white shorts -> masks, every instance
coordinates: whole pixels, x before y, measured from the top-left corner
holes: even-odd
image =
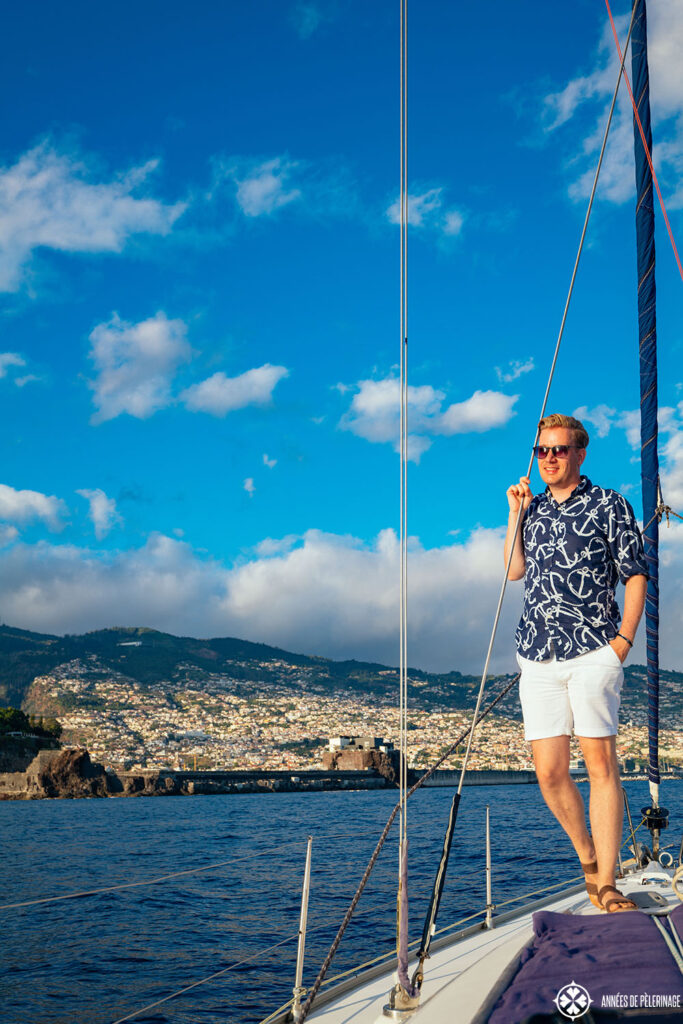
[[[558,661],[554,654],[548,659],[536,662],[516,655],[521,672],[520,695],[527,741],[572,734],[572,729],[578,737],[599,737],[616,735],[618,727],[618,714],[624,673],[621,661],[611,645],[602,647],[568,660]]]

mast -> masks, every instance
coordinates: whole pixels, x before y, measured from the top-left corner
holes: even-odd
[[[656,310],[654,214],[652,173],[638,125],[634,116],[634,141],[637,196],[636,213],[641,432],[641,468],[644,535],[644,551],[649,573],[646,601],[646,623],[649,757],[648,776],[653,808],[659,807],[658,713],[659,707],[659,561],[658,548],[660,491],[658,462]],[[634,0],[634,22],[632,36],[632,65],[633,93],[648,150],[652,153],[647,46],[647,17],[645,0]]]

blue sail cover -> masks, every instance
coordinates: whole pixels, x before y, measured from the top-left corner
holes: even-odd
[[[637,122],[634,116],[635,163],[637,194],[636,212],[640,378],[642,496],[644,532],[644,548],[649,574],[646,603],[646,628],[648,695],[649,762],[648,774],[651,783],[659,784],[658,743],[659,663],[658,638],[659,612],[658,551],[658,519],[659,471],[658,460],[656,318],[655,257],[653,190],[652,175]],[[650,155],[652,150],[647,49],[647,17],[645,0],[633,0],[636,11],[631,41],[633,93]]]

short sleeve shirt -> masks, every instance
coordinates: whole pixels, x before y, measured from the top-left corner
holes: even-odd
[[[522,528],[526,568],[524,580],[524,608],[516,633],[516,648],[521,656],[534,661],[544,660],[554,653],[558,660],[568,660],[603,646],[617,635],[621,615],[615,597],[616,584],[636,575],[648,576],[641,537],[632,507],[619,492],[594,486],[587,477],[582,476],[579,484],[566,501],[557,503],[549,489],[533,498],[525,514]]]

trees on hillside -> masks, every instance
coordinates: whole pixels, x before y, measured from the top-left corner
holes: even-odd
[[[43,716],[27,716],[21,709],[10,708],[0,708],[0,735],[15,732],[38,736],[59,738],[62,732],[61,724],[53,717],[43,718]]]

